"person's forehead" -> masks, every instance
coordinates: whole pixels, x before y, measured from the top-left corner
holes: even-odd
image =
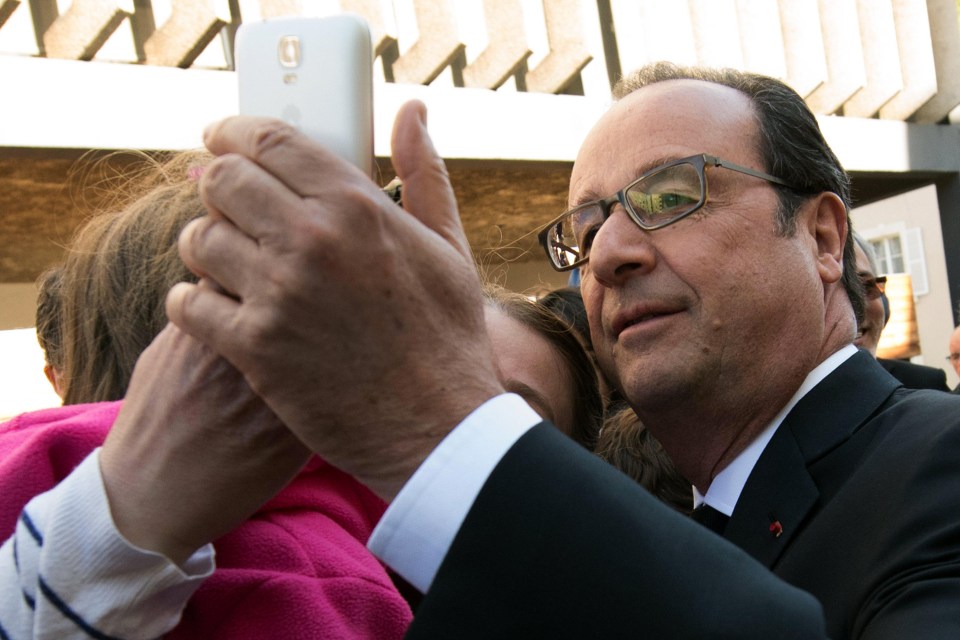
[[[631,93],[614,104],[601,118],[585,139],[574,165],[571,182],[571,196],[578,189],[602,177],[616,183],[635,177],[638,173],[666,160],[703,153],[716,155],[733,162],[755,162],[757,151],[757,126],[754,111],[749,98],[737,90],[713,83],[695,80],[672,80],[653,84]]]
[[[858,272],[871,274],[873,273],[868,256],[856,241],[854,245],[856,264]]]
[[[516,386],[525,389],[520,393],[550,414],[545,417],[555,420],[559,417],[555,415],[566,410],[564,406],[571,395],[572,374],[568,365],[551,342],[537,331],[494,305],[488,304],[485,308],[485,321],[493,348],[494,362],[501,382],[507,385],[509,391],[520,392]]]

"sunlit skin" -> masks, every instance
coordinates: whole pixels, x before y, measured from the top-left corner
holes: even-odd
[[[866,297],[865,302],[865,310],[864,319],[860,326],[855,343],[858,347],[865,349],[875,356],[877,348],[884,325],[884,312],[882,300],[878,297],[873,299]],[[855,252],[858,275],[863,279],[874,279],[876,275],[871,268],[868,257],[860,247],[855,244]]]
[[[549,420],[563,432],[569,436],[573,431],[574,410],[572,397],[575,392],[572,376],[562,357],[548,341],[536,332],[497,309],[487,306],[485,310],[485,321],[492,345],[495,366],[499,380],[506,390],[520,395],[544,418]]]
[[[847,232],[844,205],[834,194],[818,194],[802,205],[796,235],[785,238],[775,230],[776,191],[764,180],[721,169],[708,169],[709,193],[707,205],[690,217],[663,229],[647,233],[634,224],[619,205],[595,236],[581,284],[598,361],[690,481],[704,492],[714,477],[752,440],[786,404],[811,369],[855,337],[853,312],[840,281],[842,248]],[[704,153],[767,172],[756,149],[757,132],[749,99],[733,89],[701,81],[675,80],[648,86],[618,101],[596,125],[581,148],[572,173],[569,206],[611,195],[644,171],[672,159]]]

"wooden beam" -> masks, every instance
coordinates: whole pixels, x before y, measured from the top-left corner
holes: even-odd
[[[0,0],[0,27],[1,27],[20,4],[20,0]]]
[[[579,0],[544,0],[543,4],[550,52],[537,66],[526,74],[525,83],[529,91],[549,93],[559,92],[593,59],[589,53],[584,39]]]
[[[527,46],[523,12],[519,0],[484,0],[483,7],[489,44],[485,50],[469,65],[463,69],[464,86],[469,87],[496,89],[520,69],[532,52]]]
[[[960,30],[958,26],[957,6],[954,0],[928,0],[927,5],[929,20],[930,37],[932,41],[936,76],[936,94],[909,118],[916,122],[933,123],[942,121],[960,102]]]
[[[355,13],[363,17],[368,23],[371,33],[374,59],[389,49],[397,45],[397,37],[394,29],[388,28],[384,19],[383,4],[380,0],[342,0],[341,5],[344,11]]]
[[[191,0],[173,0],[171,14],[168,20],[148,38],[144,44],[144,50],[147,64],[185,68],[189,67],[228,22],[229,16],[223,17],[217,15],[208,0],[197,1]]]
[[[787,71],[787,77],[783,79],[800,95],[804,97],[809,95],[828,79],[828,68],[817,0],[778,0]]]
[[[806,97],[806,102],[814,113],[827,114],[836,113],[848,99],[866,85],[866,74],[856,0],[821,0],[819,4],[820,26],[828,72],[823,83]]]
[[[414,6],[419,33],[418,39],[393,65],[394,79],[400,83],[429,84],[456,58],[464,53],[465,45],[458,39],[456,21],[453,7],[450,0],[414,0]]]
[[[185,70],[154,66],[56,60],[24,56],[0,56],[0,76],[3,80],[4,99],[0,101],[0,148],[149,149],[186,149],[200,146],[202,129],[211,122],[236,113],[236,77],[234,72],[198,69]],[[444,158],[568,162],[574,160],[585,135],[609,106],[608,98],[434,87],[408,84],[378,83],[375,89],[375,154],[388,158],[393,120],[402,103],[419,98],[428,105],[431,135]],[[849,171],[934,174],[960,172],[960,128],[946,125],[923,125],[892,121],[826,116],[819,118],[821,130]]]
[[[74,0],[67,12],[59,16],[50,26],[42,36],[47,57],[78,60],[91,60],[107,40],[130,13],[120,8],[113,0]]]
[[[881,119],[896,120],[906,120],[937,93],[937,77],[926,0],[893,0],[894,23],[900,64],[899,69],[903,85],[902,89],[880,108],[879,115]]]
[[[862,117],[872,117],[878,113],[881,107],[897,94],[903,88],[893,9],[892,0],[858,0],[858,8],[866,81],[865,86],[843,104],[843,112],[845,116]]]

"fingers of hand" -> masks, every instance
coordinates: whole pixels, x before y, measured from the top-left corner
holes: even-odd
[[[253,279],[252,267],[261,259],[258,244],[227,220],[208,217],[193,220],[185,226],[179,237],[178,246],[181,258],[189,269],[199,276],[210,278],[226,291],[235,295],[242,296],[257,284]]]
[[[311,139],[295,128],[280,120],[237,115],[209,126],[204,133],[205,146],[216,155],[235,154],[245,157],[279,179],[291,190],[304,196],[317,195],[330,183],[336,184],[349,176],[353,178],[366,177],[361,171]]]
[[[215,159],[204,174],[200,184],[200,194],[205,206],[214,214],[214,219],[221,217],[228,219],[249,236],[258,240],[268,237],[280,226],[287,224],[290,218],[298,215],[303,202],[299,194],[293,191],[278,178],[251,160],[240,155],[230,154]]]
[[[427,131],[425,105],[418,101],[412,101],[403,105],[397,115],[392,137],[393,165],[404,184],[403,197],[405,209],[420,221],[445,239],[464,257],[472,259],[471,251],[459,219],[456,199],[443,161],[437,154]]]
[[[214,287],[196,285],[188,283],[178,283],[169,292],[166,299],[166,312],[170,321],[183,331],[211,348],[242,370],[241,363],[245,362],[244,351],[238,347],[243,341],[238,337],[241,312],[240,302],[218,291]]]
[[[101,469],[116,526],[132,543],[182,562],[194,549],[232,529],[283,486],[308,458],[309,452],[252,392],[239,372],[211,350],[171,325],[164,329],[139,360],[122,409],[107,438],[100,456]]]

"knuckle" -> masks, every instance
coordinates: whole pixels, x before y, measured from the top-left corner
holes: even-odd
[[[271,307],[264,307],[258,313],[249,315],[240,332],[243,336],[245,346],[244,350],[250,361],[257,363],[261,367],[269,368],[272,354],[278,343],[278,337],[284,326],[281,318],[281,314]]]
[[[193,318],[191,314],[193,305],[192,304],[196,294],[194,285],[187,283],[177,283],[168,293],[165,302],[165,311],[169,320],[182,329],[189,329]]]
[[[385,226],[395,215],[393,207],[387,204],[379,192],[373,192],[362,185],[350,184],[344,186],[339,192],[339,197],[345,211],[349,211],[349,222],[354,229],[360,228],[364,237],[372,237],[383,230]]]
[[[187,266],[191,268],[196,268],[202,260],[210,242],[211,231],[217,222],[209,217],[202,217],[191,222],[184,228],[179,237],[178,246],[181,257]]]
[[[212,160],[206,169],[201,180],[201,193],[215,191],[223,185],[228,185],[234,182],[234,177],[237,172],[243,170],[245,163],[244,159],[238,154],[229,153],[219,156]]]
[[[296,129],[290,125],[280,120],[267,120],[257,124],[251,131],[251,149],[252,157],[255,161],[269,154],[278,148],[289,146],[290,142],[299,135]]]

